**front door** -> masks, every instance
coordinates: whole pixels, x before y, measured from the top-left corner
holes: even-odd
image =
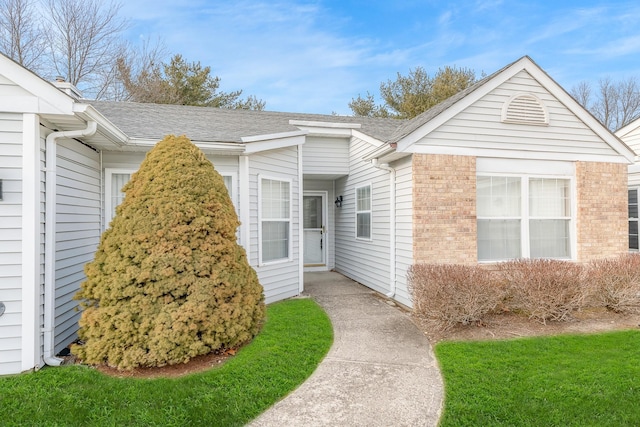
[[[326,255],[327,251],[326,232],[326,208],[327,192],[304,192],[303,199],[304,246],[304,263],[305,267],[326,267]]]

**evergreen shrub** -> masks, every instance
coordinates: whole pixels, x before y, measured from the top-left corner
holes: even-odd
[[[106,364],[122,369],[128,369],[185,363],[193,357],[223,349],[233,348],[251,340],[258,332],[265,315],[263,290],[254,271],[249,264],[244,249],[237,243],[236,232],[239,222],[222,178],[200,150],[186,137],[168,136],[152,149],[124,189],[125,197],[108,229],[103,234],[94,260],[85,266],[86,278],[76,296],[82,307],[79,336],[84,345],[74,347],[72,351],[88,364]]]

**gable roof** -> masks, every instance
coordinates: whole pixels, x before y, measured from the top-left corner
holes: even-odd
[[[399,127],[388,141],[392,145],[396,145],[397,152],[406,152],[409,147],[452,118],[469,106],[523,70],[527,72],[543,86],[600,138],[629,162],[634,162],[635,154],[628,146],[612,133],[572,97],[528,56],[524,56],[519,59],[479,81],[475,84],[442,102]]]

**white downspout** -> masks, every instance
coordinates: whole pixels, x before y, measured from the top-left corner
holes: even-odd
[[[396,210],[396,170],[387,164],[380,164],[376,158],[371,161],[373,166],[379,169],[384,170],[389,172],[390,202],[389,200],[390,208],[389,214],[390,240],[389,244],[390,252],[390,275],[389,279],[390,287],[390,292],[385,295],[393,299],[396,293],[396,220],[395,216]]]
[[[97,122],[88,120],[86,129],[70,131],[53,132],[46,137],[46,161],[45,214],[45,275],[44,298],[44,327],[43,331],[44,347],[44,362],[51,366],[59,366],[63,360],[55,357],[54,340],[55,310],[55,258],[56,250],[55,246],[56,238],[56,180],[57,176],[56,169],[57,163],[56,140],[62,138],[71,138],[86,137],[95,134],[97,127]]]

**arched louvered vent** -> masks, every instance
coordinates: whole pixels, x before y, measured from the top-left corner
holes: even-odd
[[[513,97],[504,105],[502,113],[502,122],[535,125],[549,125],[549,120],[548,111],[540,99],[534,95],[528,94],[521,94]]]

